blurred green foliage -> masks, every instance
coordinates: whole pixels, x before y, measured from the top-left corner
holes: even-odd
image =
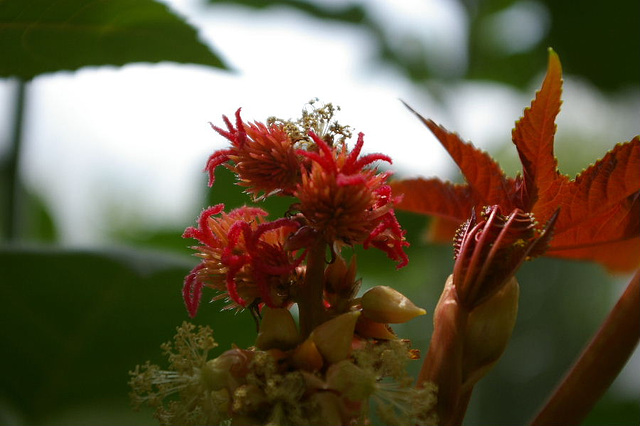
[[[0,67],[0,77],[14,77],[27,80],[44,73],[66,70],[74,70],[86,66],[109,65],[122,65],[133,62],[151,62],[168,61],[194,63],[220,68],[226,68],[221,59],[208,47],[198,40],[196,30],[162,4],[152,0],[113,0],[109,1],[65,0],[52,2],[48,0],[3,0],[0,4]]]
[[[147,360],[162,364],[166,363],[159,349],[160,343],[170,340],[179,324],[188,319],[181,300],[180,283],[196,261],[164,252],[121,248],[112,250],[72,251],[53,248],[0,248],[0,265],[2,269],[0,296],[6,304],[0,312],[0,338],[4,344],[0,359],[4,368],[0,391],[0,401],[13,409],[26,424],[47,424],[71,408],[106,402],[116,411],[129,412],[127,372]],[[251,333],[255,334],[255,325],[249,315],[237,316],[232,312],[205,308],[193,322],[212,326],[219,344],[218,353],[233,343],[244,346],[252,344]],[[11,424],[6,418],[6,407],[0,406],[0,424]]]
[[[0,295],[5,303],[0,313],[3,376],[0,380],[0,424],[150,424],[150,413],[137,415],[128,409],[127,371],[148,359],[163,364],[159,347],[187,317],[180,295],[182,279],[195,263],[179,229],[135,230],[116,235],[128,248],[83,251],[19,244],[0,245]],[[365,3],[328,4],[298,0],[209,0],[212,9],[221,4],[262,10],[275,7],[293,9],[317,20],[338,22],[365,31],[377,45],[377,60],[399,69],[420,87],[432,80],[488,79],[523,88],[546,66],[546,45],[558,51],[568,72],[586,78],[603,90],[618,90],[637,83],[640,72],[640,40],[637,36],[638,1],[624,0],[604,5],[595,1],[579,2],[511,0],[458,1],[468,18],[467,67],[456,74],[439,74],[424,46],[410,55],[398,50],[388,31],[370,15]],[[150,0],[100,2],[88,0],[1,0],[0,7],[0,77],[18,76],[26,81],[42,73],[98,65],[120,65],[130,62],[168,60],[224,68],[223,60],[198,40],[194,29],[160,3]],[[525,265],[519,275],[522,295],[519,319],[512,342],[496,368],[476,389],[466,424],[513,425],[527,422],[605,316],[615,280],[596,265],[541,259]],[[398,271],[382,253],[357,249],[359,272],[366,287],[381,284],[396,285],[414,301],[433,313],[443,283],[453,266],[451,247],[426,245],[421,238],[427,220],[420,216],[398,213],[399,221],[408,230],[410,266]],[[548,13],[550,27],[543,38],[523,51],[509,52],[486,37],[487,29],[497,15],[522,4],[536,4]],[[195,322],[212,325],[221,352],[233,343],[247,347],[255,337],[255,326],[248,313],[219,312],[220,304],[203,305]],[[584,424],[639,424],[640,405],[608,392]],[[56,228],[46,207],[34,194],[25,196],[29,220],[21,237],[30,241],[55,242]],[[223,202],[231,209],[248,201],[227,170],[219,169],[215,187],[202,196],[202,207]],[[411,338],[415,347],[426,351],[431,330],[431,315],[397,327],[399,334]],[[288,199],[270,199],[263,207],[277,217],[288,209]]]
[[[426,41],[417,34],[406,39],[407,53],[398,47],[391,33],[374,17],[362,2],[313,2],[305,0],[279,0],[266,2],[261,0],[207,0],[213,5],[239,5],[258,10],[288,8],[320,20],[337,22],[356,27],[366,32],[376,45],[377,60],[391,65],[419,84],[433,78],[445,80],[458,79],[479,79],[496,81],[523,88],[544,69],[547,60],[546,47],[553,47],[562,59],[565,69],[572,74],[582,76],[603,90],[616,90],[638,85],[640,72],[640,38],[637,34],[637,18],[640,14],[640,4],[633,0],[619,0],[607,7],[594,0],[577,3],[551,0],[456,0],[457,5],[464,11],[468,20],[466,69],[451,74],[450,70],[438,72],[442,68],[431,62],[440,58],[428,55]],[[533,9],[541,14],[543,37],[521,50],[513,51],[504,47],[505,39],[487,37],[497,17],[514,8]]]

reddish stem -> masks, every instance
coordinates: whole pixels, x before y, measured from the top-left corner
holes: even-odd
[[[418,377],[417,386],[421,386],[426,382],[435,383],[438,387],[438,393],[437,410],[439,418],[439,426],[454,426],[461,423],[466,409],[467,400],[460,406],[460,395],[462,383],[462,365],[464,332],[466,328],[469,315],[468,311],[458,304],[450,275],[434,313],[434,330],[427,354]],[[459,413],[460,408],[463,412]]]
[[[326,251],[326,244],[320,237],[308,250],[306,257],[306,269],[304,282],[297,299],[299,309],[300,327],[301,338],[306,339],[313,329],[325,321],[325,311],[323,303],[323,295],[324,273],[326,265],[325,259]]]
[[[472,394],[473,390],[473,384],[470,388],[462,392],[459,397],[456,409],[448,424],[455,425],[462,425]]]
[[[592,340],[542,409],[530,424],[533,426],[556,425],[579,425],[618,375],[633,352],[640,338],[640,269],[631,280],[627,288]]]

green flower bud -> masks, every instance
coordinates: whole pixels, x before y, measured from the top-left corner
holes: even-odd
[[[340,315],[325,322],[312,331],[311,337],[318,350],[325,360],[332,364],[347,358],[351,351],[351,347],[356,321],[360,314],[360,311],[352,311]]]
[[[419,308],[415,305],[404,295],[388,286],[376,286],[365,292],[361,299],[361,303],[363,315],[376,322],[383,323],[404,323],[418,316],[426,314],[426,310]]]
[[[308,338],[294,349],[291,355],[291,361],[294,367],[308,371],[316,371],[323,367],[323,358],[315,344],[311,338]]]
[[[294,320],[289,310],[285,308],[272,308],[265,306],[262,310],[262,319],[260,323],[260,329],[255,344],[259,349],[266,350],[274,348],[285,350],[291,349],[296,346],[299,340],[299,334]]]

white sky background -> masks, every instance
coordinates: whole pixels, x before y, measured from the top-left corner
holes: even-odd
[[[433,100],[392,69],[373,61],[375,48],[362,32],[345,26],[312,20],[291,11],[254,12],[244,8],[204,8],[202,0],[169,0],[169,4],[201,30],[201,38],[215,49],[236,72],[231,73],[197,66],[166,64],[94,68],[39,77],[30,85],[22,167],[26,182],[43,196],[52,209],[64,244],[86,246],[108,243],[108,228],[115,223],[122,227],[190,226],[201,207],[199,197],[206,185],[206,177],[201,171],[209,155],[227,142],[210,129],[208,122],[221,125],[221,114],[231,115],[241,106],[246,121],[262,121],[269,116],[296,118],[305,103],[314,97],[342,106],[339,121],[365,133],[366,152],[384,152],[392,157],[398,175],[451,176],[456,169],[432,135],[399,102],[403,99],[424,115],[433,118],[490,152],[497,142],[509,142],[511,128],[539,86],[542,75],[525,94],[497,84],[462,83],[445,87],[443,105]],[[408,32],[419,34],[434,49],[429,52],[443,68],[454,72],[465,64],[465,15],[448,0],[412,1],[375,0],[364,3],[400,42]],[[611,102],[587,85],[567,79],[563,109],[559,122],[559,131],[603,140],[597,158],[617,142],[628,139],[637,132],[638,94]],[[521,31],[522,46],[544,35],[544,13],[526,11],[514,13],[532,24],[509,29],[498,16],[494,36],[513,41],[508,31]],[[9,128],[11,83],[0,82],[0,127]],[[518,48],[511,43],[505,49]]]

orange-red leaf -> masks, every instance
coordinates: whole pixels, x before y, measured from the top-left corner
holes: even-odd
[[[625,240],[580,248],[576,248],[561,250],[551,250],[546,255],[567,259],[594,261],[604,266],[611,272],[631,272],[638,268],[640,261],[640,238],[634,238]]]
[[[390,182],[394,193],[403,194],[403,200],[396,205],[400,209],[416,213],[439,216],[452,221],[462,222],[468,218],[477,201],[467,185],[458,185],[435,178],[417,178]]]
[[[523,116],[517,123],[512,133],[512,138],[523,166],[524,186],[522,190],[523,194],[521,207],[526,211],[532,211],[540,221],[544,222],[556,211],[558,198],[562,197],[565,185],[568,181],[567,177],[559,173],[553,147],[556,128],[555,119],[560,110],[562,87],[562,70],[558,56],[555,52],[549,49],[549,60],[547,72],[541,88],[537,93],[529,108],[525,109]]]
[[[454,225],[468,218],[472,209],[479,213],[483,206],[498,204],[505,212],[518,208],[532,213],[541,224],[560,211],[547,255],[563,258],[593,260],[614,271],[629,271],[640,266],[640,142],[637,136],[629,142],[618,145],[601,159],[573,180],[559,172],[553,149],[556,117],[561,106],[562,72],[558,56],[550,50],[547,73],[540,90],[515,127],[512,136],[523,166],[522,176],[512,179],[506,177],[496,162],[487,154],[412,110],[433,133],[457,163],[467,181],[467,185],[455,185],[434,179],[417,179],[392,182],[395,191],[406,193],[398,208],[437,216],[430,233],[440,240],[452,233]]]
[[[458,185],[448,182],[444,182],[436,178],[427,179],[422,178],[398,180],[390,182],[394,194],[403,194],[402,200],[395,205],[399,209],[416,213],[436,216],[439,220],[432,222],[430,229],[430,240],[437,242],[450,242],[456,228],[469,217],[472,210],[479,202],[472,193],[468,185]]]
[[[507,209],[513,209],[513,195],[510,190],[513,185],[512,180],[507,178],[497,162],[485,152],[477,148],[473,144],[462,141],[458,135],[448,131],[431,120],[425,118],[411,108],[407,106],[433,133],[459,167],[468,185],[469,194],[476,200],[481,201],[488,205],[500,204]],[[466,213],[468,215],[471,209],[468,209]]]
[[[625,247],[638,248],[618,252],[614,263],[638,263],[640,259],[638,253],[640,249],[640,140],[636,136],[632,141],[618,145],[601,159],[578,176],[568,187],[568,196],[565,202],[561,204],[561,213],[551,249],[550,255],[565,257],[572,257],[578,253],[584,253],[587,248],[605,244],[610,248],[596,255],[594,249],[589,258],[600,262],[611,268],[616,269],[611,260],[605,261],[599,258],[611,259],[609,253],[618,242],[635,239],[635,243],[625,243]],[[632,257],[633,260],[625,261],[621,258]],[[581,250],[572,252],[573,248]]]

